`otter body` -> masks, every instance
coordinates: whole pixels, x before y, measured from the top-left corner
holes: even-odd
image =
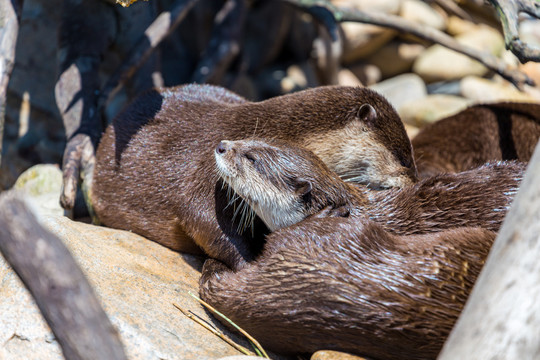
[[[347,351],[377,359],[435,359],[464,305],[523,175],[525,165],[517,163],[489,164],[473,171],[435,176],[398,191],[389,190],[372,194],[360,186],[345,183],[309,151],[286,143],[247,140],[220,142],[215,152],[218,173],[255,211],[273,232],[267,235],[265,247],[258,258],[234,274],[215,260],[205,263],[200,285],[200,296],[272,350],[285,353],[310,353],[323,348]]]
[[[411,146],[398,115],[384,98],[368,89],[344,87],[327,87],[317,88],[256,103],[250,102],[222,88],[208,85],[188,85],[170,89],[154,90],[140,97],[121,113],[107,129],[98,148],[91,198],[96,212],[101,222],[109,227],[131,230],[175,250],[205,253],[235,268],[250,260],[259,249],[262,240],[256,237],[264,232],[264,226],[253,233],[241,233],[235,224],[221,221],[221,217],[230,215],[235,206],[228,206],[225,190],[216,173],[212,153],[214,147],[223,138],[237,139],[251,137],[287,140],[310,149],[319,155],[334,171],[353,181],[369,183],[378,188],[401,186],[417,180]]]
[[[427,126],[412,140],[419,176],[423,178],[446,172],[459,172],[477,167],[487,162],[506,160],[519,160],[523,162],[528,162],[540,137],[540,104],[528,103],[495,103],[472,106],[454,115]]]
[[[290,354],[311,353],[325,348],[353,353],[373,359],[435,359],[442,347],[461,311],[484,262],[496,233],[480,228],[459,228],[428,235],[394,236],[372,221],[365,220],[352,224],[347,218],[325,218],[306,220],[268,235],[266,247],[260,257],[235,274],[214,260],[207,260],[203,268],[200,290],[201,297],[253,336],[266,348],[276,352]]]

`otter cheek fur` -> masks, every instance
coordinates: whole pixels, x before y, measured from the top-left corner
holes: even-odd
[[[238,195],[242,197],[259,216],[271,231],[294,224],[302,220],[306,216],[295,192],[281,190],[273,184],[264,179],[257,170],[256,162],[264,161],[259,154],[250,153],[249,145],[257,141],[232,141],[222,140],[215,149],[215,156],[218,173]],[[244,179],[250,179],[248,187]]]

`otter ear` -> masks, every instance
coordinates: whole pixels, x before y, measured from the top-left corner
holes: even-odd
[[[361,106],[360,107],[357,113],[357,117],[361,120],[367,123],[372,123],[376,120],[377,116],[377,113],[375,109],[372,105],[366,103]]]
[[[311,182],[307,180],[302,178],[298,178],[297,180],[296,178],[296,191],[295,189],[296,194],[302,197],[304,197],[311,193],[312,188],[312,184]]]

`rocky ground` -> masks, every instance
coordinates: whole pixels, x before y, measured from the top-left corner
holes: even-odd
[[[171,305],[176,303],[210,321],[211,317],[189,296],[188,291],[197,292],[197,283],[202,259],[173,252],[134,234],[89,225],[66,218],[57,204],[61,175],[59,168],[65,140],[64,130],[54,99],[56,59],[56,29],[60,16],[58,9],[62,1],[27,0],[25,4],[17,49],[16,65],[9,86],[0,177],[0,190],[11,188],[19,177],[17,188],[23,189],[37,205],[44,225],[63,239],[89,278],[110,318],[120,331],[129,356],[133,359],[214,359],[238,352],[184,316]],[[447,49],[392,30],[356,23],[344,23],[342,27],[344,38],[343,54],[338,79],[339,84],[368,86],[384,94],[399,112],[411,137],[423,126],[461,110],[470,104],[497,101],[523,101],[540,102],[540,87],[526,86],[522,92],[474,60]],[[334,0],[337,5],[380,11],[401,16],[409,20],[425,24],[445,32],[461,43],[489,52],[503,60],[507,66],[521,69],[540,85],[540,63],[520,64],[514,55],[504,49],[503,37],[493,14],[481,7],[474,7],[471,0],[467,9],[470,19],[464,19],[443,10],[433,3],[416,0]],[[59,347],[24,288],[5,262],[0,261],[0,352],[1,359],[31,358],[50,359],[61,358]],[[279,64],[264,70],[256,77],[245,77],[233,88],[250,99],[260,99],[261,87],[271,82],[275,93],[284,93],[321,84],[311,63]],[[540,21],[524,19],[520,27],[521,39],[540,48]],[[35,167],[20,178],[22,172],[36,164],[50,164]]]

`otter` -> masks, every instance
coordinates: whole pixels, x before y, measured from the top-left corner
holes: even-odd
[[[254,136],[258,138],[286,140],[313,151],[334,171],[348,181],[363,183],[374,189],[405,186],[417,180],[411,145],[400,119],[393,107],[380,95],[369,89],[337,86],[315,88],[258,102],[251,102],[225,89],[209,85],[188,85],[173,88],[157,89],[142,95],[115,118],[104,134],[97,150],[93,184],[90,197],[98,218],[106,226],[130,230],[175,250],[194,253],[204,253],[227,264],[231,268],[238,268],[253,258],[260,249],[264,240],[265,226],[259,222],[255,232],[243,231],[236,225],[222,220],[235,212],[235,204],[229,206],[225,190],[217,175],[212,155],[213,148],[222,138],[239,139]]]
[[[245,200],[272,231],[260,256],[235,273],[216,260],[206,260],[199,285],[201,297],[270,349],[282,353],[310,353],[323,349],[341,350],[377,359],[435,359],[461,311],[479,273],[504,216],[521,180],[525,166],[515,162],[490,164],[473,171],[435,176],[403,189],[369,193],[360,186],[345,183],[310,151],[283,142],[254,140],[221,141],[215,149],[216,166],[220,175],[235,192]]]
[[[456,227],[480,227],[493,231],[498,231],[513,198],[519,187],[526,165],[519,162],[503,162],[489,163],[475,169],[458,173],[440,174],[400,189],[390,189],[376,192],[370,191],[363,185],[345,182],[325,165],[315,154],[308,150],[283,141],[270,141],[255,139],[234,141],[222,140],[215,149],[214,156],[219,175],[255,212],[271,231],[295,224],[328,208],[355,218],[367,217],[378,223],[386,230],[399,235],[408,235],[434,232]]]
[[[312,353],[322,349],[348,352],[374,359],[435,359],[442,347],[462,309],[485,260],[496,233],[482,228],[454,228],[431,234],[401,236],[389,234],[379,224],[367,219],[351,223],[350,219],[341,217],[309,218],[299,223],[270,233],[262,255],[237,272],[233,272],[220,262],[210,259],[205,261],[200,282],[200,297],[221,312],[259,341],[265,349],[284,354]]]
[[[425,178],[442,172],[458,172],[471,169],[480,166],[485,163],[502,160],[517,160],[528,163],[540,136],[540,104],[530,103],[517,103],[503,102],[499,103],[474,105],[454,115],[436,122],[423,128],[412,140],[416,162],[420,178]]]

